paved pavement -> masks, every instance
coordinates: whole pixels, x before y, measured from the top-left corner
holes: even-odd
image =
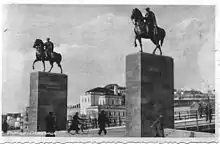
[[[89,133],[84,134],[80,133],[81,134],[70,134],[65,131],[60,131],[56,132],[56,137],[121,137],[125,137],[125,128],[123,125],[122,127],[118,127],[107,129],[107,135],[102,134],[101,136],[98,135],[98,129],[94,129],[87,132]],[[211,133],[207,133],[195,132],[180,130],[170,129],[166,129],[164,130],[165,134],[165,137],[182,137],[180,138],[187,137],[192,137],[193,134],[193,137],[203,137],[201,138],[208,137],[214,137],[215,135]],[[2,135],[5,136],[17,136],[22,137],[20,136],[31,137],[43,137],[45,136],[45,132],[40,132],[32,134],[28,133],[12,132],[10,132],[6,135]]]
[[[80,132],[79,134],[75,134],[75,131],[71,132],[71,134],[66,131],[57,131],[56,133],[56,137],[77,137],[75,136],[80,137],[100,137],[98,134],[98,129],[91,129],[87,131],[85,131],[85,133]],[[123,137],[125,136],[125,126],[121,126],[119,127],[113,127],[107,128],[107,135],[104,135],[104,133],[102,133],[101,137]],[[6,134],[3,134],[3,136],[17,136],[21,137],[19,136],[27,137],[25,136],[32,137],[40,137],[45,136],[45,132],[34,132],[36,133],[25,132],[21,133],[20,131],[10,131]]]
[[[68,133],[66,132],[68,131],[57,131],[56,133],[56,137],[92,137],[99,137],[98,133],[98,129],[91,129],[87,131],[84,132],[86,133],[75,134],[75,132],[72,132],[72,134]],[[124,137],[125,135],[125,126],[121,126],[119,127],[112,127],[106,128],[107,130],[107,135],[102,134],[101,136],[108,137]],[[38,136],[40,137],[45,136],[45,132],[34,132],[36,133],[25,132],[21,133],[20,131],[9,131],[8,134],[3,134],[3,136],[27,136],[29,137],[34,136],[34,137]],[[196,120],[194,119],[190,119],[186,120],[181,120],[175,121],[175,127],[178,128],[183,128],[186,126],[196,126]],[[198,125],[207,125],[209,124],[209,120],[208,122],[204,119],[199,119],[198,123],[200,124]],[[166,130],[165,133],[165,135],[169,135],[170,131]],[[214,119],[212,123],[213,125],[214,123]]]

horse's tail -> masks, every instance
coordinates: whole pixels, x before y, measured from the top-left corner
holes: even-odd
[[[161,36],[161,44],[160,44],[162,47],[164,39],[166,35],[166,33],[164,29],[162,29]]]

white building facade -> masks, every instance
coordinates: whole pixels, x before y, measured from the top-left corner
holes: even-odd
[[[125,108],[124,103],[125,95],[124,97],[125,92],[125,88],[124,87],[120,87],[116,84],[111,84],[104,87],[97,87],[86,92],[85,95],[81,96],[80,99],[80,114],[83,115],[87,115],[88,113],[87,109],[89,108],[91,111],[92,107],[96,109],[93,110],[98,112],[96,108],[96,107],[93,106],[111,106],[111,109],[115,109],[112,107],[117,106],[124,106],[124,110]]]

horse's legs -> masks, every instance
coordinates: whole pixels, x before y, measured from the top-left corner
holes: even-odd
[[[53,66],[53,61],[50,61],[51,68],[50,69],[48,72],[50,72],[52,70]]]
[[[34,64],[38,61],[40,60],[36,58],[33,62],[32,67],[33,71],[34,69]]]
[[[45,62],[46,61],[42,60],[43,66],[44,67],[43,72],[45,72]]]
[[[140,46],[141,49],[140,52],[144,52],[142,50],[142,42],[141,37],[136,38],[138,39]]]
[[[135,36],[134,42],[134,46],[137,47],[137,43],[136,42],[137,36]]]
[[[63,69],[62,71],[62,67],[60,63],[61,62],[57,62],[57,64],[60,68],[61,72],[62,75]]]
[[[159,41],[154,39],[151,39],[151,40],[156,46],[153,52],[154,55],[158,47],[160,49]]]
[[[160,55],[162,55],[162,52],[160,44],[159,47],[158,47],[160,51]]]

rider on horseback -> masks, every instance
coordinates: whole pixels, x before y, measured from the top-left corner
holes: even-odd
[[[148,21],[151,25],[152,23],[154,28],[153,29],[153,30],[155,33],[156,35],[157,33],[157,24],[155,14],[151,11],[149,7],[148,7],[144,10],[146,10],[146,13],[144,19],[145,19],[145,23],[148,24]]]
[[[50,40],[50,38],[47,38],[47,42],[44,44],[45,48],[45,56],[47,60],[49,57],[51,57],[52,52],[53,54],[54,45]]]

